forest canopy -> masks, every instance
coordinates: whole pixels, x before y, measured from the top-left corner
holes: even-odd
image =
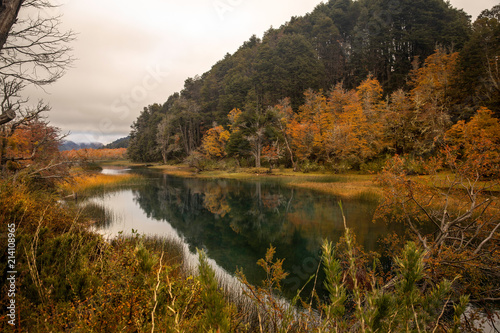
[[[468,121],[480,107],[488,108],[494,117],[500,116],[498,59],[500,41],[499,6],[484,11],[472,25],[470,16],[443,0],[421,0],[415,1],[331,0],[317,6],[312,12],[300,17],[293,17],[279,28],[270,28],[261,39],[254,35],[233,54],[227,54],[206,73],[185,80],[184,89],[169,96],[166,103],[146,106],[132,126],[128,155],[132,160],[143,162],[164,161],[198,160],[200,156],[214,160],[229,157],[248,164],[277,163],[296,168],[306,161],[337,167],[341,161],[348,168],[358,168],[388,154],[409,154],[413,157],[428,156],[438,151],[445,132],[459,120]],[[235,119],[235,109],[241,114]]]

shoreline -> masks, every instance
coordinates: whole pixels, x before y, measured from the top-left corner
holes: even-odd
[[[196,172],[196,170],[186,165],[178,164],[180,165],[158,165],[147,167],[156,170],[161,170],[161,172],[174,176],[191,178],[210,179],[226,179],[247,180],[249,181],[261,179],[283,179],[285,185],[290,187],[310,190],[339,197],[343,199],[347,199],[364,200],[376,202],[380,201],[383,195],[382,188],[375,183],[376,175],[351,173],[341,174],[313,172],[308,173],[300,172],[295,172],[291,169],[274,169],[271,174],[267,168],[241,168],[233,172],[218,170]]]

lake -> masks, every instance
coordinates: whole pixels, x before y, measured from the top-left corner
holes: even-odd
[[[226,179],[205,179],[176,177],[145,169],[123,170],[104,169],[104,173],[126,172],[139,173],[145,177],[144,183],[117,190],[109,191],[89,198],[84,204],[92,204],[101,207],[105,217],[97,227],[100,232],[111,237],[121,234],[129,235],[133,231],[140,234],[181,238],[193,255],[197,249],[204,249],[209,257],[223,271],[233,275],[238,267],[244,272],[250,282],[256,284],[265,278],[264,270],[255,263],[265,256],[266,250],[271,244],[276,248],[275,258],[285,258],[283,266],[289,275],[283,284],[284,297],[291,298],[317,270],[320,259],[320,250],[323,239],[337,242],[344,232],[344,225],[338,197],[312,191],[288,187],[283,179],[267,177],[257,180],[245,181]],[[372,219],[376,208],[376,203],[368,201],[343,200],[342,204],[348,227],[354,231],[358,242],[366,250],[377,251],[378,241],[390,232],[402,233],[401,225],[389,226],[383,223],[373,223]],[[322,278],[320,273],[317,287],[321,292]],[[312,286],[305,289],[306,296]]]

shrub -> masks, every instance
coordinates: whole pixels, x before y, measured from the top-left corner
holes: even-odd
[[[317,172],[319,171],[323,172],[325,169],[323,165],[321,165],[316,162],[309,160],[305,160],[304,162],[300,164],[300,170],[305,173],[313,172]]]

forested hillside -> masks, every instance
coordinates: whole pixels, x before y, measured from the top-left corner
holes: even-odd
[[[480,107],[488,108],[496,118],[500,115],[498,57],[500,53],[500,6],[484,11],[473,24],[469,16],[442,0],[359,0],[331,0],[316,7],[314,11],[302,17],[293,17],[278,29],[270,28],[261,39],[254,35],[233,54],[228,54],[203,75],[186,79],[183,91],[171,95],[163,105],[157,104],[146,106],[133,125],[128,153],[132,160],[141,162],[180,160],[188,157],[191,162],[203,159],[219,160],[228,157],[239,163],[264,164],[279,164],[297,168],[310,163],[335,168],[361,168],[388,155],[409,153],[412,157],[429,156],[444,142],[446,132],[459,120],[468,121]]]
[[[123,148],[127,148],[129,143],[129,137],[125,137],[116,140],[104,146],[105,149],[112,149]]]

